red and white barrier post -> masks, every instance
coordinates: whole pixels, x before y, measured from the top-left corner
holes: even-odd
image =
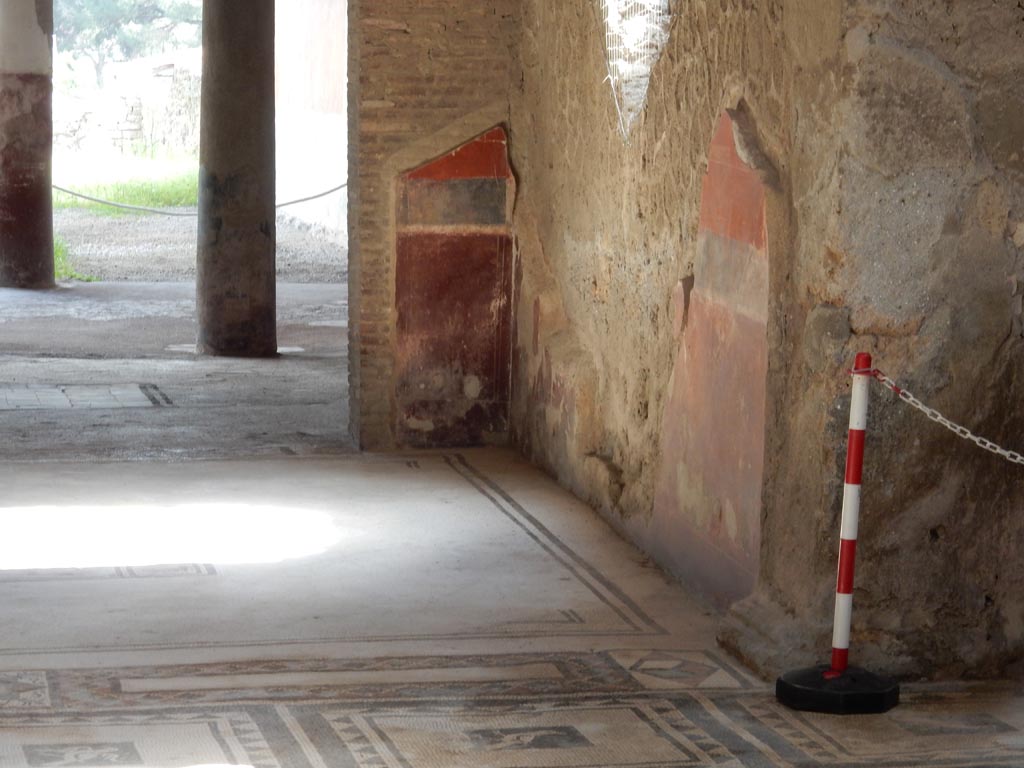
[[[849,654],[852,620],[853,588],[859,520],[862,475],[870,384],[874,374],[871,354],[861,353],[856,356],[853,377],[842,510],[831,664],[788,672],[779,678],[776,685],[776,695],[779,701],[794,709],[837,714],[873,713],[888,711],[899,702],[899,687],[895,681],[849,665]]]
[[[852,620],[853,588],[860,505],[861,486],[872,361],[871,354],[861,353],[856,356],[852,385],[852,392],[841,522],[840,544],[834,620],[831,668],[825,674],[828,679],[838,677],[847,671]]]

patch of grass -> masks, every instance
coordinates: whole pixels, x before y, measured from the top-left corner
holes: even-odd
[[[67,188],[86,195],[122,204],[158,208],[194,207],[198,205],[198,173],[187,173],[172,177],[160,179],[134,179],[111,183]],[[85,208],[111,216],[146,215],[142,213],[112,207],[78,198],[56,190],[53,194],[54,208]]]
[[[70,263],[68,247],[65,241],[58,236],[54,237],[54,256],[55,276],[57,280],[76,280],[84,282],[93,282],[97,278],[79,273],[72,267]]]

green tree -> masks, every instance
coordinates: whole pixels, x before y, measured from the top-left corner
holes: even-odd
[[[94,66],[98,86],[103,87],[105,66],[111,61],[128,60],[173,47],[199,45],[201,36],[201,6],[199,0],[56,0],[54,10],[55,34],[59,48],[88,59]]]

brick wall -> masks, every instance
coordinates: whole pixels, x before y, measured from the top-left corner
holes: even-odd
[[[383,449],[395,446],[394,350],[395,346],[395,193],[397,177],[508,119],[508,94],[512,65],[510,50],[515,28],[513,13],[518,4],[510,0],[352,0],[350,4],[351,42],[350,98],[355,106],[350,151],[352,167],[350,261],[350,322],[352,410],[354,436],[365,449]]]

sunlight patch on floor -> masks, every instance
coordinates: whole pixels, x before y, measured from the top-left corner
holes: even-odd
[[[0,538],[0,570],[9,570],[161,565],[185,563],[238,564],[268,564],[320,555],[341,540],[341,534],[325,512],[271,505],[211,503],[173,505],[141,504],[118,506],[44,506],[0,508],[0,525],[5,534]]]

